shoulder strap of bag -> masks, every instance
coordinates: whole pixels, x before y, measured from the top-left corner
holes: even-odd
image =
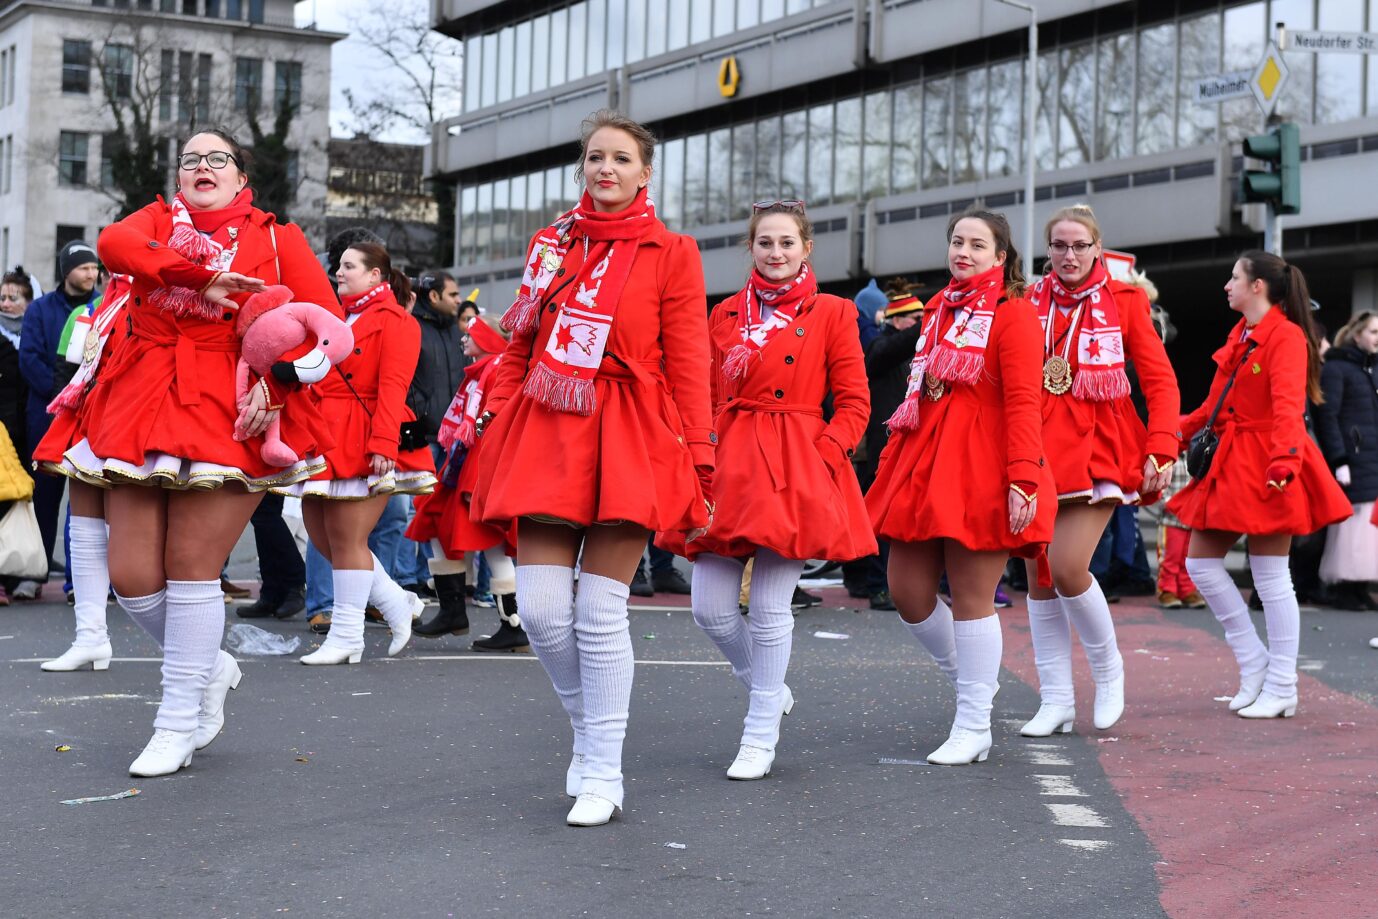
[[[275,224],[270,224],[270,237],[274,252],[275,271],[278,284],[282,284],[282,279],[278,249],[276,241],[275,228]]]
[[[1205,429],[1212,429],[1225,400],[1234,382],[1236,375],[1257,345],[1257,341],[1251,340],[1246,344],[1246,351],[1232,372],[1205,425]]]

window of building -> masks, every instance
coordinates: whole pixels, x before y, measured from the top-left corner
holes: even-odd
[[[704,223],[707,199],[707,137],[702,133],[686,138],[684,160],[685,164],[684,201],[682,218],[684,227],[691,227]]]
[[[711,131],[708,136],[707,177],[705,207],[705,223],[723,223],[730,219],[734,194],[732,186],[732,144],[730,127]]]
[[[131,46],[117,44],[107,44],[103,50],[103,77],[106,93],[113,99],[127,100],[132,97],[134,68],[134,53]]]
[[[89,135],[85,133],[62,131],[59,136],[58,181],[60,186],[84,186],[87,182],[87,175],[89,144]]]
[[[464,60],[465,72],[463,89],[464,93],[464,107],[466,112],[474,111],[481,107],[481,82],[482,38],[477,36],[466,39],[464,49]]]
[[[1256,2],[1225,9],[1223,15],[1224,24],[1223,29],[1222,64],[1224,71],[1249,70],[1256,66],[1263,53],[1267,31],[1265,2]],[[1259,125],[1258,107],[1252,97],[1223,102],[1220,106],[1221,129],[1229,140],[1237,140],[1255,131]]]
[[[226,19],[238,21],[243,19],[243,8],[242,0],[226,0],[225,11]]]
[[[911,192],[918,188],[920,166],[922,155],[920,146],[922,103],[922,83],[911,83],[894,89],[894,143],[892,147],[892,174],[893,192],[897,194]]]
[[[1318,123],[1329,123],[1360,117],[1362,111],[1364,56],[1343,54],[1324,54],[1315,56],[1316,80],[1316,109],[1315,118]],[[1328,0],[1318,4],[1319,18],[1318,27],[1323,30],[1358,32],[1365,30],[1364,0]],[[1378,19],[1369,23],[1368,29],[1378,30]],[[1369,70],[1375,69],[1375,65],[1370,61]]]
[[[1093,151],[1096,87],[1095,46],[1090,42],[1062,49],[1059,55],[1058,134],[1057,166],[1063,168],[1082,164],[1092,161]]]
[[[220,18],[221,12],[221,0],[205,0],[204,15],[208,18]]]
[[[761,0],[761,22],[767,22],[785,15],[785,0]]]
[[[568,9],[559,9],[550,14],[550,45],[548,86],[555,87],[565,82],[567,70],[567,57],[569,36],[568,27]]]
[[[954,79],[954,104],[952,181],[956,183],[976,181],[985,176],[986,98],[986,68],[978,68],[957,74]]]
[[[265,4],[264,0],[249,0],[248,5],[248,16],[249,22],[256,24],[262,24],[265,20]]]
[[[9,49],[0,50],[0,108],[5,105],[8,94],[9,72]]]
[[[587,0],[587,57],[585,69],[586,74],[590,75],[604,71],[606,64],[606,31],[608,27],[606,0]]]
[[[1314,118],[1313,103],[1314,78],[1318,59],[1324,57],[1334,58],[1339,55],[1290,52],[1284,54],[1290,73],[1289,81],[1283,86],[1278,99],[1276,113],[1285,120],[1311,124]],[[1309,30],[1315,27],[1314,5],[1312,0],[1272,0],[1269,6],[1269,23],[1284,22],[1289,30]],[[1319,6],[1331,5],[1336,0],[1324,0]]]
[[[497,102],[502,103],[511,100],[513,90],[516,67],[514,62],[515,46],[515,28],[510,26],[502,29],[498,32],[497,53]]]
[[[836,104],[834,114],[833,142],[834,148],[833,203],[855,202],[861,193],[861,154],[863,137],[862,102],[860,96],[839,100]]]
[[[195,111],[195,76],[194,72],[195,56],[192,52],[178,52],[177,84],[178,120],[184,124],[190,124],[194,117]]]
[[[242,58],[235,58],[235,74],[234,99],[236,111],[257,113],[261,106],[263,75],[263,60],[256,58]]]
[[[176,52],[164,48],[160,53],[159,82],[158,86],[159,116],[162,121],[170,121],[173,116],[176,81],[175,71],[176,61]]]
[[[1023,132],[1024,76],[1025,62],[1016,59],[993,65],[989,68],[987,77],[989,106],[988,114],[987,159],[985,174],[992,177],[1008,176],[1021,171],[1024,158],[1022,143]]]
[[[90,41],[72,40],[64,40],[61,91],[65,93],[73,93],[88,94],[90,89],[91,57],[91,45]]]
[[[712,14],[712,31],[713,37],[720,37],[734,31],[737,27],[737,0],[714,0]],[[739,4],[745,6],[750,2]]]
[[[14,135],[10,134],[4,139],[4,149],[3,170],[0,174],[0,192],[7,194],[12,191],[13,170],[15,149]]]
[[[754,195],[754,175],[756,156],[756,125],[753,121],[732,126],[731,178],[732,195],[728,202],[727,220],[743,220],[751,216],[750,204],[756,199]]]
[[[526,224],[527,229],[525,235],[526,241],[551,223],[555,215],[546,213],[545,200],[545,185],[546,175],[544,171],[527,174],[526,206],[528,213]]]
[[[532,53],[531,49],[532,35],[532,22],[528,20],[515,26],[514,49],[514,96],[520,98],[530,94],[531,88]]]
[[[666,41],[661,50],[673,51],[685,47],[689,42],[690,0],[668,0],[668,7],[667,20],[665,24],[666,32]],[[661,30],[653,25],[652,31],[657,32]]]
[[[1214,143],[1219,115],[1218,106],[1193,104],[1195,81],[1220,72],[1221,49],[1220,38],[1221,21],[1218,12],[1182,20],[1179,24],[1178,50],[1179,58],[1179,77],[1178,96],[1180,100],[1177,124],[1178,129],[1177,146],[1186,147]]]
[[[198,124],[206,124],[210,118],[211,92],[212,59],[210,54],[198,54],[197,61],[196,120]]]
[[[757,25],[760,21],[760,9],[759,0],[743,0],[737,4],[736,15],[737,30],[742,30]]]
[[[4,227],[0,234],[0,261],[3,265],[8,266],[12,264],[10,257],[10,227]]]
[[[647,0],[626,0],[625,35],[626,45],[625,62],[634,63],[646,57],[647,23]]]
[[[16,90],[17,78],[17,45],[12,45],[9,50],[9,65],[7,85],[5,99],[5,104],[9,105],[14,103]]]
[[[498,99],[498,33],[490,33],[483,36],[481,55],[482,68],[481,91],[481,107],[486,107],[496,104]]]
[[[778,174],[777,195],[778,199],[801,198],[806,199],[808,156],[808,116],[805,110],[783,114],[781,124],[781,162]]]
[[[476,260],[483,263],[492,259],[492,223],[493,189],[492,183],[486,183],[478,187],[475,217],[475,244]]]
[[[547,15],[539,17],[533,21],[532,32],[532,59],[531,88],[532,92],[541,92],[550,86],[551,48],[551,18]]]
[[[1056,162],[1057,129],[1059,118],[1058,50],[1054,49],[1039,55],[1037,75],[1039,96],[1039,104],[1033,138],[1037,165],[1040,170],[1054,169]]]
[[[811,207],[821,207],[833,203],[833,143],[834,139],[833,122],[833,105],[829,103],[811,108],[808,114],[808,154],[807,181],[804,197]]]
[[[1173,23],[1164,23],[1139,32],[1137,120],[1135,152],[1141,155],[1159,153],[1172,148],[1174,139],[1175,97],[1175,27]]]
[[[476,263],[475,234],[475,225],[477,198],[477,189],[473,186],[468,186],[461,189],[459,195],[457,244],[459,251],[459,263],[462,266]]]
[[[295,112],[302,102],[303,64],[297,61],[277,61],[275,65],[275,110],[280,110],[285,106],[291,106]]]
[[[665,53],[673,18],[673,0],[650,0],[646,20],[646,43],[645,56],[649,58]],[[668,9],[666,3],[672,4]]]
[[[516,176],[511,181],[509,193],[508,212],[509,233],[506,257],[522,257],[525,253],[525,246],[529,238],[527,223],[528,214],[527,201],[527,182],[525,176]]]
[[[712,37],[713,11],[715,0],[690,0],[690,19],[689,40],[691,44],[695,44],[707,41]]]
[[[567,80],[572,82],[581,79],[589,72],[586,68],[588,37],[588,2],[580,2],[572,5],[569,9],[568,27]]]
[[[104,188],[113,188],[115,184],[114,171],[114,156],[121,140],[119,133],[110,132],[104,134],[101,139],[100,180],[100,186]]]
[[[784,197],[781,193],[782,118],[778,115],[774,115],[757,122],[755,146],[756,156],[753,180],[754,190],[752,197],[756,200],[772,200]]]
[[[684,160],[685,141],[680,138],[662,143],[662,157],[661,170],[662,188],[657,213],[668,226],[679,228],[684,227],[683,216]]]
[[[868,198],[883,196],[889,194],[891,129],[891,95],[887,92],[877,92],[866,96],[864,102],[864,128],[862,150],[861,174],[864,182],[863,194]]]
[[[625,51],[627,20],[627,0],[608,0],[606,51],[605,68],[612,69],[622,67],[626,61]]]
[[[952,78],[945,77],[925,81],[922,141],[923,153],[922,185],[925,189],[949,184],[951,180],[952,95]]]
[[[182,13],[185,15],[189,15],[193,16],[197,15],[198,9],[198,0],[182,0]]]
[[[1134,81],[1135,43],[1133,34],[1123,34],[1104,38],[1097,43],[1097,104],[1095,160],[1123,158],[1132,155],[1134,130]]]
[[[550,167],[546,172],[545,190],[546,198],[545,214],[550,218],[549,222],[567,210],[572,203],[570,192],[572,187],[569,171],[563,167]]]

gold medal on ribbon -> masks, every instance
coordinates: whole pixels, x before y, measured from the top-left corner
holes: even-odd
[[[1053,355],[1046,360],[1043,370],[1043,385],[1046,391],[1054,395],[1062,395],[1069,391],[1072,385],[1072,375],[1070,365],[1066,359],[1058,355]]]
[[[965,334],[961,334],[956,337],[955,342],[956,347],[959,349],[965,348],[969,342],[967,337]]]
[[[87,330],[83,345],[82,360],[82,364],[89,365],[95,362],[98,355],[100,347],[100,336],[93,323]]]
[[[924,392],[927,399],[935,402],[942,398],[946,392],[946,382],[930,374],[926,374],[924,382]]]
[[[542,268],[547,272],[553,272],[559,268],[559,259],[555,252],[547,246],[542,248],[541,259]]]

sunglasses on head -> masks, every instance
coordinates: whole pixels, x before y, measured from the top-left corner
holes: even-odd
[[[798,199],[782,199],[784,200],[762,201],[753,203],[752,207],[754,212],[766,210],[776,207],[781,207],[792,210],[804,211],[806,206],[805,201]]]

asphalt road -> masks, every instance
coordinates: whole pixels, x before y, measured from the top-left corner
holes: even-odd
[[[1140,602],[1115,607],[1129,672],[1129,713],[1112,732],[1091,729],[1089,677],[1077,653],[1080,717],[1075,735],[1029,742],[1016,729],[1038,707],[1023,610],[1005,610],[1006,670],[996,702],[996,743],[988,763],[953,769],[920,764],[946,736],[953,701],[946,681],[890,614],[833,607],[798,616],[790,683],[799,702],[785,722],[773,776],[739,784],[722,775],[735,753],[746,697],[676,597],[631,613],[637,668],[625,761],[627,809],[607,828],[565,827],[568,725],[539,664],[532,657],[473,655],[463,639],[415,643],[400,659],[385,659],[386,630],[370,631],[363,665],[308,669],[287,658],[241,658],[246,679],[229,700],[226,732],[176,777],[135,780],[125,771],[149,735],[158,693],[157,649],[114,605],[109,609],[116,660],[107,673],[44,674],[36,661],[62,651],[70,638],[70,609],[58,603],[16,604],[0,611],[0,765],[8,800],[0,825],[10,841],[5,916],[831,916],[1093,917],[1374,914],[1364,886],[1375,870],[1373,778],[1378,762],[1371,635],[1378,634],[1378,616],[1321,611],[1304,617],[1302,709],[1290,722],[1246,723],[1213,698],[1234,691],[1228,653],[1208,611],[1165,614]],[[65,807],[62,800],[131,789],[138,797]],[[309,639],[300,620],[270,627]],[[477,625],[496,626],[493,610],[472,610]]]

